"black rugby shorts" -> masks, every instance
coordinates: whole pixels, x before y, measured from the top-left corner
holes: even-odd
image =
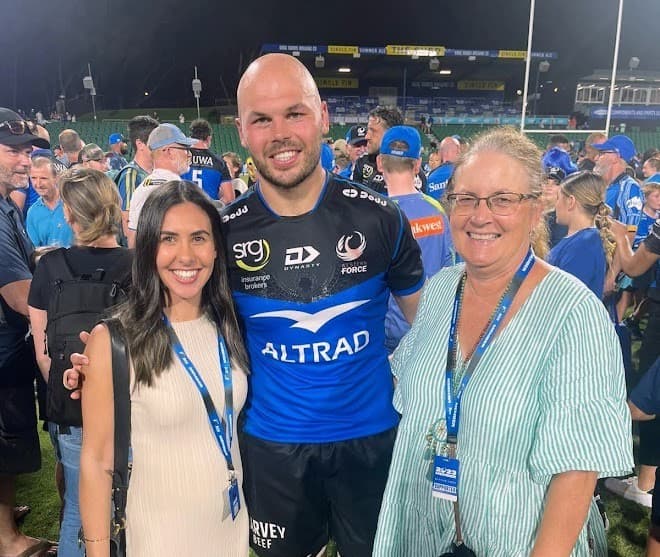
[[[371,557],[379,513],[388,474],[396,432],[395,428],[378,434],[353,440],[315,444],[288,444],[265,441],[242,433],[240,444],[243,463],[243,488],[250,520],[250,545],[257,555],[271,557],[300,557],[315,556],[332,539],[336,542],[339,553],[344,557]]]

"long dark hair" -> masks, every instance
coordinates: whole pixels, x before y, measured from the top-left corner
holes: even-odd
[[[186,181],[173,180],[160,186],[147,198],[140,215],[132,273],[132,285],[127,302],[119,309],[118,316],[124,326],[135,373],[136,384],[152,385],[154,379],[172,363],[172,347],[166,326],[163,320],[163,312],[168,303],[168,294],[159,277],[156,266],[156,261],[163,219],[167,211],[174,206],[186,202],[193,203],[206,213],[210,219],[217,257],[210,277],[202,289],[201,309],[216,325],[224,337],[232,360],[247,372],[248,360],[241,336],[227,276],[225,249],[221,231],[219,214],[210,200],[197,185]]]

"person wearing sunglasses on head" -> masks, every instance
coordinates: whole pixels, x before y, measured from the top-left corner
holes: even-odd
[[[187,173],[190,167],[192,156],[190,149],[198,141],[184,135],[178,127],[172,124],[166,123],[158,126],[150,133],[147,143],[152,155],[153,163],[153,170],[143,181],[134,192],[131,201],[128,222],[128,247],[135,248],[135,237],[141,210],[148,196],[159,186],[171,180],[179,180],[181,176]]]
[[[27,337],[28,329],[28,314],[27,297],[32,278],[31,257],[34,249],[25,229],[22,213],[9,196],[12,191],[27,186],[30,167],[30,156],[33,146],[48,149],[49,142],[33,134],[27,122],[16,113],[6,108],[0,108],[0,262],[0,377],[0,555],[40,555],[54,547],[49,542],[25,536],[18,530],[14,516],[14,503],[16,488],[16,475],[38,471],[41,465],[34,390],[34,381],[37,370],[34,349]]]

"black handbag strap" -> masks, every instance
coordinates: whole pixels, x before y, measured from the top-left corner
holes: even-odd
[[[111,339],[112,367],[114,402],[114,469],[112,483],[112,497],[114,513],[112,536],[119,536],[119,547],[124,549],[124,553],[118,553],[121,555],[125,554],[125,513],[127,501],[127,493],[129,481],[129,469],[128,465],[130,440],[130,379],[127,346],[121,325],[117,319],[107,319],[102,322],[108,327]]]

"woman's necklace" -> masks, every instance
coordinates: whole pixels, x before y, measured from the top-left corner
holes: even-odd
[[[435,420],[428,429],[425,438],[426,445],[422,456],[423,460],[429,462],[426,476],[429,481],[433,481],[434,471],[434,460],[436,455],[449,456],[448,447],[446,441],[447,437],[446,418],[442,417]],[[457,363],[458,341],[454,345],[451,356],[452,363],[456,369],[453,379],[452,389],[454,393],[462,378],[477,347],[486,334],[494,319],[505,297],[511,288],[515,277],[513,277],[502,293],[489,318],[476,341],[459,366]],[[463,302],[467,273],[463,272],[458,289],[458,318],[459,324],[463,306]],[[473,291],[475,289],[470,285]]]

